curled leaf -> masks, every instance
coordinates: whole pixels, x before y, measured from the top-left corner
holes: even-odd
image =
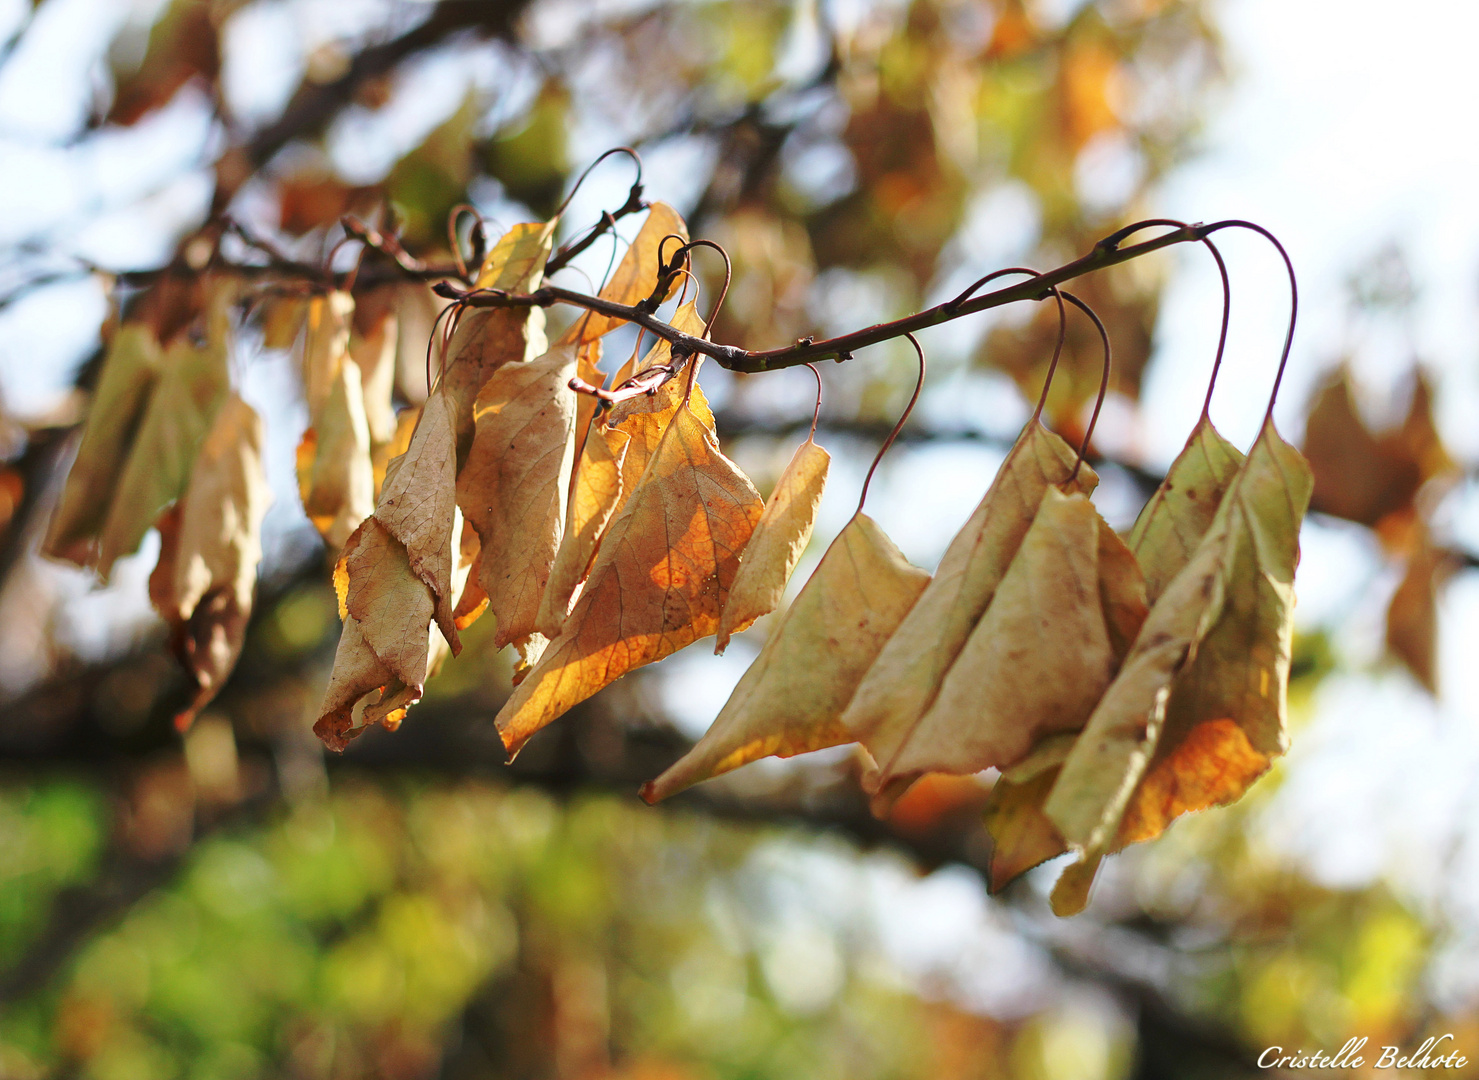
[[[562,537],[574,453],[575,393],[567,386],[576,366],[576,348],[562,345],[538,360],[501,367],[491,375],[478,395],[474,409],[476,433],[464,466],[456,480],[457,502],[482,541],[477,580],[497,621],[496,648],[534,633],[541,602]]]
[[[664,237],[678,235],[685,243],[688,238],[687,226],[678,212],[664,202],[652,202],[644,223],[600,293],[601,298],[629,306],[647,298],[656,289],[659,267],[659,248]],[[589,312],[578,317],[557,344],[584,344],[594,341],[624,323],[620,318]],[[669,240],[665,251],[669,256],[678,248],[679,244]],[[669,290],[669,296],[678,283],[676,277]]]
[[[841,713],[871,661],[924,589],[930,575],[910,564],[872,519],[859,512],[837,536],[704,737],[684,757],[642,790],[642,797],[650,803],[767,755],[789,756],[851,741],[851,735],[840,722]]]
[[[798,448],[777,482],[751,540],[743,552],[735,582],[721,616],[715,651],[722,654],[732,634],[742,631],[761,616],[777,609],[791,574],[810,540],[831,460],[829,454],[810,438]]]
[[[341,359],[314,426],[306,431],[296,453],[300,494],[305,512],[332,550],[342,547],[351,532],[373,511],[375,482],[370,440],[358,365],[346,357]]]
[[[163,362],[160,347],[150,328],[145,324],[127,323],[118,328],[109,347],[89,409],[78,450],[41,549],[43,554],[85,565],[94,553],[94,542],[105,521],[113,494]]]
[[[608,528],[587,581],[561,631],[497,715],[496,722],[508,752],[515,753],[532,734],[569,709],[630,670],[662,658],[717,629],[718,619],[737,570],[738,558],[763,510],[763,503],[746,477],[722,454],[702,418],[689,406],[682,406],[669,423],[639,483]]]

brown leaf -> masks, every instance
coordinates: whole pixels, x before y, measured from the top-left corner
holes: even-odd
[[[529,360],[547,351],[542,308],[476,308],[464,312],[447,351],[448,360],[442,383],[452,410],[460,467],[474,434],[474,400],[490,374],[504,363]],[[529,293],[540,285],[557,220],[544,223],[519,224],[509,231],[489,253],[477,281],[478,287]]]
[[[349,538],[335,575],[346,617],[331,676],[314,730],[329,748],[341,751],[365,726],[356,722],[353,709],[364,696],[381,689],[381,712],[368,720],[394,730],[409,705],[419,698],[424,687],[431,646],[428,633],[436,604],[431,588],[412,570],[406,548],[372,515]]]
[[[1059,770],[1055,766],[1022,781],[1014,782],[1002,776],[993,787],[984,812],[984,824],[993,841],[989,873],[990,892],[997,893],[1021,874],[1046,861],[1064,853],[1067,849],[1057,829],[1041,810]]]
[[[890,761],[907,735],[934,700],[943,678],[997,590],[1050,485],[1066,483],[1074,467],[1075,451],[1034,421],[1020,435],[979,505],[948,547],[935,576],[865,676],[842,721],[879,761]],[[1085,465],[1078,474],[1075,489],[1088,493],[1097,482],[1097,476]]]
[[[1403,577],[1393,595],[1387,610],[1385,639],[1388,652],[1402,663],[1430,694],[1437,695],[1437,592],[1450,571],[1449,559],[1424,538],[1409,558]]]
[[[235,667],[252,607],[258,565],[262,554],[260,530],[271,496],[262,461],[264,430],[259,415],[233,392],[222,405],[196,459],[188,488],[173,512],[166,515],[159,564],[150,580],[151,600],[173,628],[173,647],[196,682],[197,691],[189,707],[175,721],[182,729],[215,694]]]
[[[576,366],[576,348],[567,345],[555,348],[543,358],[523,364],[506,365],[492,372],[475,403],[476,434],[464,466],[456,480],[457,502],[481,539],[479,583],[497,620],[495,648],[534,633],[541,602],[561,540],[574,455],[575,393],[567,386]]]
[[[1342,366],[1319,393],[1308,415],[1303,449],[1315,477],[1311,508],[1370,526],[1395,513],[1410,510],[1418,489],[1429,479],[1454,468],[1433,424],[1430,388],[1424,376],[1418,372],[1408,415],[1401,428],[1373,436],[1355,409],[1350,371]]]
[[[351,533],[374,509],[374,470],[358,365],[347,357],[341,359],[315,422],[305,433],[296,453],[299,488],[304,510],[332,550],[343,546]]]
[[[566,524],[536,619],[539,632],[551,638],[557,636],[566,619],[571,601],[593,562],[600,539],[622,497],[622,465],[630,437],[615,428],[588,431],[579,466],[573,477]]]
[[[715,651],[722,654],[732,634],[742,631],[761,616],[777,609],[789,578],[810,540],[830,464],[829,454],[810,438],[799,447],[777,482],[753,536],[741,556],[740,567],[720,620]]]
[[[1024,757],[1044,736],[1080,730],[1113,676],[1115,663],[1100,595],[1098,555],[1102,521],[1086,495],[1047,488],[1038,511],[990,603],[944,677],[934,703],[904,735],[893,757],[880,762],[880,785],[891,787],[928,771],[969,774],[988,768],[1008,766]]]
[[[1064,765],[1044,808],[1072,849],[1090,855],[1106,851],[1167,729],[1164,758],[1204,721],[1233,718],[1262,755],[1280,752],[1284,738],[1285,698],[1292,631],[1292,577],[1297,554],[1298,526],[1308,500],[1309,472],[1302,459],[1267,423],[1229,488],[1208,531],[1192,557],[1154,604],[1121,670],[1098,705]]]
[[[859,512],[838,535],[703,738],[684,757],[641,791],[650,804],[709,778],[768,755],[785,757],[851,741],[851,734],[840,724],[840,715],[870,663],[925,587],[930,575],[910,564],[872,519]]]
[[[664,236],[677,235],[687,242],[688,232],[682,217],[670,205],[655,201],[650,207],[647,218],[612,275],[599,294],[601,298],[629,306],[647,298],[656,289],[659,266],[659,247]],[[592,312],[579,316],[556,344],[582,344],[594,341],[622,324],[625,320]],[[666,254],[671,256],[681,244],[670,239],[666,246]],[[677,286],[676,278],[667,295]]]
[[[159,346],[151,330],[143,324],[125,324],[119,328],[110,345],[90,406],[77,453],[41,549],[43,554],[84,565],[94,556],[96,537],[103,526],[115,488],[163,362]]]
[[[510,753],[514,753],[537,730],[628,671],[660,659],[715,630],[743,549],[764,507],[749,480],[722,454],[702,419],[690,406],[683,406],[670,422],[641,480],[607,530],[588,579],[561,632],[497,716],[497,726]]]
[[[260,305],[264,349],[285,350],[293,347],[306,322],[309,300],[301,296],[287,295],[268,295]]]
[[[1103,856],[1096,854],[1073,862],[1063,870],[1050,895],[1050,907],[1054,914],[1060,917],[1067,917],[1081,913],[1087,905],[1091,888]]]
[[[455,447],[450,406],[441,387],[427,399],[406,453],[387,466],[386,477],[373,514],[389,533],[404,545],[411,570],[429,587],[436,599],[435,620],[455,655],[462,648],[453,616],[454,596],[452,581],[453,563],[452,545],[456,499]]]
[[[106,580],[116,559],[136,551],[145,533],[153,526],[163,510],[184,492],[199,447],[229,389],[224,329],[217,327],[220,336],[214,336],[203,346],[192,345],[189,334],[177,338],[164,357],[161,374],[148,403],[119,478],[99,540],[98,572]]]

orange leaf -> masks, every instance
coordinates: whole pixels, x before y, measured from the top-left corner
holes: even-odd
[[[731,635],[745,629],[761,616],[777,609],[789,578],[810,540],[828,471],[831,457],[810,438],[799,447],[777,482],[752,539],[743,552],[734,586],[722,613],[716,641],[716,653],[723,653]]]
[[[764,507],[749,480],[722,453],[700,416],[690,406],[683,406],[666,429],[640,482],[610,525],[588,579],[561,632],[497,716],[497,726],[510,753],[515,753],[534,732],[628,671],[660,659],[699,638],[715,632],[740,556]]]
[[[657,285],[659,247],[664,236],[677,235],[687,242],[688,232],[682,217],[670,205],[655,201],[650,207],[648,215],[632,244],[628,248],[611,277],[599,294],[601,298],[629,306],[647,298]],[[625,321],[616,317],[590,312],[580,316],[562,336],[557,344],[584,344],[595,340],[614,329]],[[666,246],[666,255],[671,256],[681,243],[669,240]],[[678,286],[676,278],[669,290]]]

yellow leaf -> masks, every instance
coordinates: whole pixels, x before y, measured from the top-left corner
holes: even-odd
[[[992,600],[943,679],[934,703],[904,735],[894,756],[881,762],[880,787],[895,787],[927,771],[969,774],[991,767],[1006,767],[1026,756],[1036,742],[1048,735],[1080,730],[1112,678],[1115,663],[1099,589],[1100,518],[1086,495],[1050,488]]]
[[[617,507],[622,495],[622,465],[629,436],[615,429],[588,431],[579,466],[573,477],[566,525],[536,619],[539,631],[550,639],[558,635],[568,613],[571,601],[592,564],[601,536]]]
[[[685,243],[688,238],[687,228],[681,216],[670,206],[660,201],[650,205],[648,216],[609,280],[599,293],[601,298],[629,306],[647,298],[657,286],[659,247],[664,236],[679,235]],[[557,344],[581,344],[593,341],[622,324],[625,320],[592,312],[579,316]],[[666,246],[666,255],[671,256],[681,244],[670,239]],[[678,286],[676,278],[669,290]]]
[[[145,533],[154,525],[161,512],[183,493],[199,448],[229,388],[225,336],[210,339],[205,346],[196,347],[186,333],[177,338],[164,357],[161,376],[152,394],[123,468],[100,537],[98,572],[106,580],[116,559],[136,551]]]
[[[1020,435],[978,507],[948,547],[936,575],[864,677],[842,721],[879,761],[891,760],[908,733],[933,702],[945,674],[994,596],[1049,486],[1065,484],[1073,470],[1076,453],[1060,439],[1034,421]],[[1097,476],[1085,465],[1076,477],[1076,490],[1088,493],[1097,482]]]
[[[1185,566],[1210,526],[1224,494],[1243,461],[1243,454],[1217,432],[1208,417],[1202,417],[1164,479],[1138,516],[1127,541],[1144,572],[1147,598],[1153,604],[1173,577]]]
[[[721,452],[702,420],[691,407],[681,407],[668,426],[642,478],[607,530],[587,582],[559,634],[495,719],[509,753],[515,753],[532,734],[569,709],[630,670],[665,657],[701,637],[714,633],[743,549],[764,507],[749,480]]]
[[[1091,887],[1103,856],[1096,854],[1073,862],[1063,870],[1050,895],[1050,906],[1054,914],[1060,917],[1067,917],[1078,914],[1087,906]]]
[[[447,365],[442,381],[453,416],[459,463],[464,459],[474,433],[473,407],[477,394],[492,372],[505,363],[531,359],[545,353],[544,312],[539,308],[487,308],[464,311],[447,351]],[[530,292],[541,284],[557,220],[515,225],[488,254],[477,282],[478,288],[493,288],[516,292]]]
[[[462,648],[453,616],[454,595],[452,581],[453,563],[452,546],[456,500],[455,447],[450,406],[440,387],[426,402],[406,453],[387,466],[386,477],[373,515],[404,545],[411,570],[431,589],[436,601],[435,620],[455,655]]]
[[[702,362],[703,356],[684,357],[676,369],[684,374],[672,378],[651,393],[620,402],[611,408],[607,415],[608,425],[619,426],[631,416],[652,413],[666,413],[677,407],[687,390],[688,381],[687,364]],[[630,378],[659,366],[673,367],[672,344],[665,339],[660,339],[639,362],[634,358],[622,366],[613,379],[613,386],[618,386]],[[703,336],[705,324],[693,301],[681,305],[674,314],[669,324],[678,331],[697,337]]]
[[[151,330],[145,324],[124,324],[119,328],[110,345],[88,412],[79,448],[41,549],[43,554],[85,565],[94,552],[94,542],[105,520],[114,491],[162,364],[161,349]]]
[[[984,824],[993,841],[989,872],[990,891],[995,894],[1017,877],[1036,866],[1065,852],[1066,848],[1056,828],[1041,810],[1059,770],[1053,767],[1020,781],[1011,781],[1003,774],[992,789],[984,811]]]
[[[927,584],[930,575],[910,564],[871,518],[859,512],[838,535],[703,738],[683,758],[642,790],[642,795],[650,804],[702,781],[768,755],[785,757],[851,741],[839,718],[865,670]]]
[[[602,355],[602,342],[598,339],[578,346],[576,375],[587,383],[599,387],[604,386],[605,375],[598,366]],[[575,428],[576,432],[589,432],[592,428],[592,422],[597,411],[598,399],[590,394],[578,394],[577,398]]]
[[[262,465],[264,433],[260,416],[239,397],[232,393],[218,412],[211,430],[203,442],[177,514],[169,515],[168,536],[150,584],[151,600],[174,628],[173,647],[197,684],[191,704],[175,720],[182,729],[217,692],[236,664],[253,603],[258,564],[262,556],[260,528],[272,495]]]
[[[555,348],[543,358],[523,364],[507,365],[493,372],[478,395],[475,406],[476,435],[456,484],[458,504],[481,538],[478,581],[497,620],[495,648],[534,633],[541,602],[561,540],[574,455],[575,394],[567,385],[576,368],[576,348],[567,345]]]
[[[279,295],[265,298],[261,307],[262,312],[261,321],[263,336],[263,348],[283,351],[292,348],[306,320],[308,301],[301,296]]]
[[[372,446],[377,448],[394,440],[397,428],[397,416],[392,402],[398,352],[398,318],[396,310],[400,289],[396,286],[384,286],[368,291],[357,300],[350,326],[347,354],[360,366],[365,408]]]
[[[741,556],[740,567],[721,617],[717,634],[716,653],[723,653],[731,635],[745,629],[761,616],[777,609],[788,581],[810,539],[829,468],[830,456],[810,438],[798,448],[777,483],[753,536]]]
[[[1169,726],[1152,764],[1127,805],[1115,839],[1116,848],[1158,837],[1177,816],[1235,801],[1268,768],[1271,758],[1252,747],[1239,724],[1229,719],[1215,719],[1199,723],[1182,738],[1171,740]]]
[[[1310,492],[1309,468],[1268,422],[1230,485],[1207,533],[1189,561],[1154,604],[1118,676],[1106,692],[1065,763],[1045,808],[1073,850],[1094,854],[1106,850],[1135,791],[1157,751],[1171,700],[1172,732],[1191,732],[1201,721],[1233,718],[1261,754],[1277,753],[1282,745],[1292,617],[1292,577],[1297,554],[1298,527]]]
[[[306,431],[296,453],[299,487],[305,512],[332,550],[343,546],[351,532],[374,510],[374,470],[358,365],[345,357],[339,364],[314,426]]]
[[[311,427],[317,425],[319,415],[332,393],[342,363],[347,355],[350,336],[350,318],[354,310],[354,301],[349,293],[337,290],[325,295],[317,295],[308,300],[302,366],[302,379]]]

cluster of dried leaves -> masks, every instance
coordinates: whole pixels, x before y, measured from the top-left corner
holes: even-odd
[[[881,815],[922,775],[1000,771],[987,808],[994,888],[1049,858],[1076,853],[1053,895],[1059,913],[1079,911],[1102,855],[1157,835],[1178,815],[1237,799],[1284,749],[1297,532],[1313,486],[1308,466],[1267,421],[1246,459],[1203,418],[1126,539],[1114,533],[1089,501],[1098,477],[1060,437],[1032,419],[933,576],[911,565],[861,508],[827,550],[702,741],[642,792],[650,802],[755,760],[856,742],[868,764],[863,778]],[[551,346],[539,307],[458,308],[425,404],[395,413],[391,398],[404,297],[389,289],[272,299],[262,322],[270,345],[300,341],[310,425],[297,453],[302,504],[338,557],[334,577],[344,627],[315,731],[334,750],[374,723],[394,730],[473,620],[495,620],[494,645],[518,650],[515,690],[495,720],[508,751],[618,677],[712,634],[721,652],[732,636],[780,606],[787,582],[810,539],[830,459],[808,436],[766,501],[718,445],[713,415],[695,378],[698,364],[661,342],[614,374],[649,387],[603,410],[571,382],[603,386],[600,339],[622,320],[585,312]],[[199,686],[198,708],[231,670],[250,608],[265,499],[259,417],[230,390],[227,360],[231,279],[204,277],[188,299],[157,299],[115,332],[77,459],[45,545],[48,553],[95,566],[103,575],[155,525],[164,539],[150,590]],[[621,305],[656,302],[677,280],[662,262],[664,239],[687,238],[682,218],[658,202],[600,295]],[[554,222],[517,225],[485,256],[478,288],[526,294],[540,285],[556,228]],[[697,337],[706,328],[693,303],[679,303],[671,325]]]
[[[148,581],[151,601],[170,626],[172,645],[195,683],[193,699],[176,720],[182,728],[212,698],[236,664],[251,611],[261,550],[260,526],[271,498],[262,464],[263,424],[256,411],[232,390],[229,368],[230,313],[238,292],[235,278],[214,275],[183,284],[166,277],[136,309],[136,316],[114,328],[77,454],[41,548],[44,554],[94,568],[105,581],[119,558],[136,552],[149,529],[158,527],[162,541],[158,562]]]

